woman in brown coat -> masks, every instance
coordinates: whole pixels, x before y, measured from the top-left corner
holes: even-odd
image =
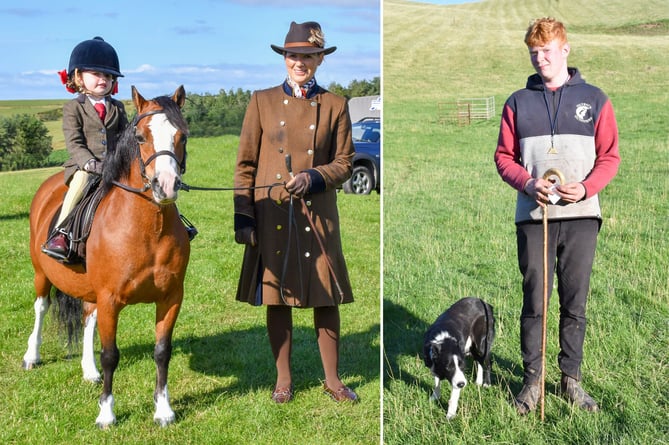
[[[292,341],[292,307],[314,308],[314,323],[325,376],[324,391],[336,401],[357,401],[357,395],[342,383],[338,374],[340,321],[338,305],[354,301],[341,245],[337,204],[337,188],[350,177],[354,150],[351,133],[351,126],[346,99],[329,92],[317,85],[314,75],[324,56],[335,51],[336,47],[325,48],[323,35],[319,24],[315,22],[298,23],[292,22],[283,47],[271,45],[272,49],[284,57],[288,75],[283,84],[269,89],[254,92],[248,106],[241,133],[235,175],[235,186],[240,189],[235,194],[235,240],[246,245],[236,300],[267,307],[267,328],[277,370],[277,381],[271,398],[278,403],[289,402],[293,396],[290,360]]]

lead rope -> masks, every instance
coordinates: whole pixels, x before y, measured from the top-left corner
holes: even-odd
[[[343,303],[344,297],[344,293],[336,276],[332,263],[326,250],[322,238],[317,230],[304,198],[299,198],[302,205],[302,211],[309,223],[312,231],[318,243],[327,266],[330,275],[337,289],[340,299],[340,303]],[[294,216],[293,207],[293,196],[291,193],[289,211],[289,243],[290,241],[290,228],[293,223],[297,226]],[[292,158],[290,154],[286,154],[285,159],[285,163],[290,176],[294,179],[294,175],[292,171]],[[285,273],[287,259],[284,259],[284,270],[282,274]],[[281,293],[283,290],[283,279],[281,285]],[[301,264],[299,258],[298,259],[298,264]]]
[[[303,198],[300,198],[304,215],[306,216],[316,239],[319,245],[324,258],[328,267],[328,269],[332,279],[334,282],[340,297],[340,303],[343,303],[344,297],[344,293],[336,276],[333,266],[329,257],[327,254],[324,244],[315,226],[314,222],[310,213]]]
[[[285,279],[288,267],[288,262],[290,251],[293,228],[294,226],[297,234],[297,223],[294,216],[294,196],[290,195],[288,215],[288,235],[282,268],[279,290],[281,299],[283,303],[289,306],[296,306],[292,304],[289,304],[285,297],[284,288]],[[299,257],[297,262],[300,286],[300,295],[304,295],[302,265]],[[296,248],[299,256],[300,250],[299,245],[299,235],[295,237],[296,243]]]

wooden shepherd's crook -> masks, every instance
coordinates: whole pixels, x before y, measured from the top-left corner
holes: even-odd
[[[540,416],[542,423],[544,419],[545,379],[546,369],[546,336],[548,296],[548,202],[543,208],[543,297],[542,320],[542,342],[541,349],[542,353],[541,364],[540,395]],[[550,168],[544,174],[542,178],[549,181],[554,184],[561,185],[565,182],[563,174],[555,168]]]

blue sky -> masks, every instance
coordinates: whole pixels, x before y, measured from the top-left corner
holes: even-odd
[[[115,48],[119,56],[122,74],[118,98],[130,98],[130,86],[134,84],[145,97],[170,94],[182,83],[189,93],[216,93],[233,89],[255,90],[280,84],[286,74],[283,58],[270,49],[270,44],[282,45],[291,22],[318,21],[323,28],[327,46],[337,46],[337,51],[326,57],[316,76],[320,84],[326,86],[334,81],[346,86],[353,80],[370,80],[381,75],[380,34],[380,0],[311,0],[307,3],[284,0],[131,0],[68,2],[48,0],[5,1],[0,7],[0,52],[3,56],[0,65],[0,100],[23,99],[66,99],[72,97],[65,89],[56,73],[67,67],[71,50],[80,42],[100,35]]]

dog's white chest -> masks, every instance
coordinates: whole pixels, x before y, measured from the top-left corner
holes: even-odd
[[[471,348],[472,344],[472,340],[471,336],[468,336],[465,343],[464,352],[466,355],[470,353]]]

